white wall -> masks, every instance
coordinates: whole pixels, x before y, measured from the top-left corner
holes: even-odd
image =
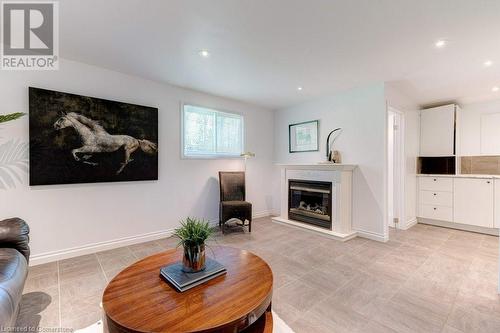
[[[458,147],[460,155],[465,156],[476,156],[481,155],[481,115],[495,113],[500,113],[500,99],[497,100],[486,102],[461,105],[461,110],[459,116],[459,121],[458,125],[460,133],[459,134],[459,143]]]
[[[130,237],[146,236],[159,237],[178,225],[179,220],[189,215],[218,220],[218,188],[217,171],[242,169],[243,163],[240,159],[224,160],[180,160],[180,101],[243,113],[245,118],[246,132],[246,149],[256,153],[256,157],[248,161],[247,180],[248,200],[253,203],[254,214],[261,215],[267,214],[272,208],[272,192],[269,185],[272,181],[273,129],[273,113],[268,110],[234,101],[154,82],[76,62],[62,61],[59,71],[47,72],[3,72],[0,76],[0,114],[15,112],[28,112],[28,86],[32,86],[90,96],[150,106],[159,107],[159,181],[28,187],[28,174],[23,174],[21,181],[15,188],[0,191],[0,218],[19,216],[30,224],[32,252],[35,258],[48,254],[58,254],[72,248],[83,250],[97,244],[111,246],[110,241]],[[28,116],[16,121],[0,125],[0,145],[14,138],[28,142]]]
[[[339,150],[342,156],[342,163],[357,164],[358,168],[354,171],[353,188],[353,228],[369,236],[382,240],[387,238],[384,222],[387,212],[386,183],[386,108],[383,82],[350,90],[342,93],[308,102],[297,106],[275,111],[275,160],[279,163],[315,163],[326,160],[325,152],[326,137],[331,130],[337,127],[343,127],[343,132],[334,144],[334,149]],[[320,120],[319,138],[320,152],[295,153],[291,154],[288,151],[288,125],[294,123],[316,119]],[[273,186],[276,200],[275,207],[279,207],[279,187],[275,182]]]
[[[385,93],[388,106],[404,113],[404,125],[405,136],[404,140],[405,160],[405,220],[401,222],[400,227],[405,228],[416,223],[417,209],[417,180],[416,176],[417,170],[417,160],[419,153],[420,129],[420,125],[419,106],[409,97],[402,93],[396,88],[390,84],[385,84]]]

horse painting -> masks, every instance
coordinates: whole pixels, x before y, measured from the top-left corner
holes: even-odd
[[[159,137],[158,116],[158,108],[149,106],[128,103],[38,88],[29,87],[29,182],[30,186],[47,185],[147,181],[158,180],[159,153],[158,148]]]
[[[134,160],[130,157],[137,149],[141,149],[145,154],[153,155],[158,153],[157,144],[145,139],[137,139],[128,135],[111,135],[96,121],[74,112],[62,113],[60,117],[53,125],[55,130],[60,130],[64,128],[71,127],[77,132],[83,144],[84,145],[71,151],[73,158],[78,161],[94,166],[98,165],[98,163],[87,161],[96,153],[111,153],[123,148],[124,152],[124,159],[120,167],[116,172],[117,175],[121,173],[128,164]]]

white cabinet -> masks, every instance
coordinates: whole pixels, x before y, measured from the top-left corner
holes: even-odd
[[[500,113],[491,113],[489,114],[482,114],[480,119],[481,123],[480,138],[480,150],[482,155],[500,155]]]
[[[453,221],[457,223],[493,228],[494,224],[494,185],[492,179],[472,178],[460,178],[456,177],[454,181],[453,201],[454,205],[453,214]]]
[[[456,106],[452,104],[429,109],[421,110],[420,117],[420,156],[450,156],[455,154],[455,116]]]
[[[453,221],[453,178],[449,177],[431,177],[423,176],[419,178],[419,217],[435,220],[448,221]]]
[[[495,219],[494,222],[494,227],[496,228],[500,228],[500,179],[495,179],[494,182],[495,189],[494,194],[495,201],[494,212]]]
[[[419,190],[434,191],[445,191],[452,192],[453,190],[453,178],[449,177],[440,177],[436,176],[438,177],[420,177],[419,184]]]

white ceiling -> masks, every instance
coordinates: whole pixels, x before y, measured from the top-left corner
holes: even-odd
[[[500,93],[491,92],[492,87],[500,84],[500,0],[192,0],[61,0],[60,5],[60,50],[63,57],[151,79],[273,108],[289,106],[317,97],[375,81],[387,81],[397,86],[421,104],[429,104],[441,101],[456,100],[463,103],[500,98]],[[441,38],[449,40],[448,47],[436,49],[433,42]],[[212,54],[207,60],[199,56],[199,49],[207,49]],[[484,68],[483,63],[487,58],[495,62],[490,68]],[[304,86],[299,93],[296,86]]]

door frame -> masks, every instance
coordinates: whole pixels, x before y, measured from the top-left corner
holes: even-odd
[[[387,111],[387,119],[389,119],[389,115],[393,114],[395,118],[394,125],[398,127],[393,129],[394,138],[393,143],[393,179],[395,183],[392,189],[388,186],[390,182],[389,175],[389,159],[388,162],[388,177],[387,181],[388,195],[387,210],[388,208],[387,220],[386,222],[387,226],[395,227],[398,229],[406,229],[406,220],[405,203],[406,199],[405,194],[406,167],[405,158],[405,113],[391,106],[388,106]],[[398,200],[393,200],[396,204],[397,216],[393,216],[393,218],[398,218],[399,222],[396,226],[393,220],[389,220],[393,214],[389,212],[389,208],[390,204],[389,199],[390,198],[389,191],[393,191],[392,198],[398,198]],[[388,122],[388,132],[390,129],[390,125]],[[389,140],[387,144],[389,150]],[[390,155],[388,151],[388,160]]]

